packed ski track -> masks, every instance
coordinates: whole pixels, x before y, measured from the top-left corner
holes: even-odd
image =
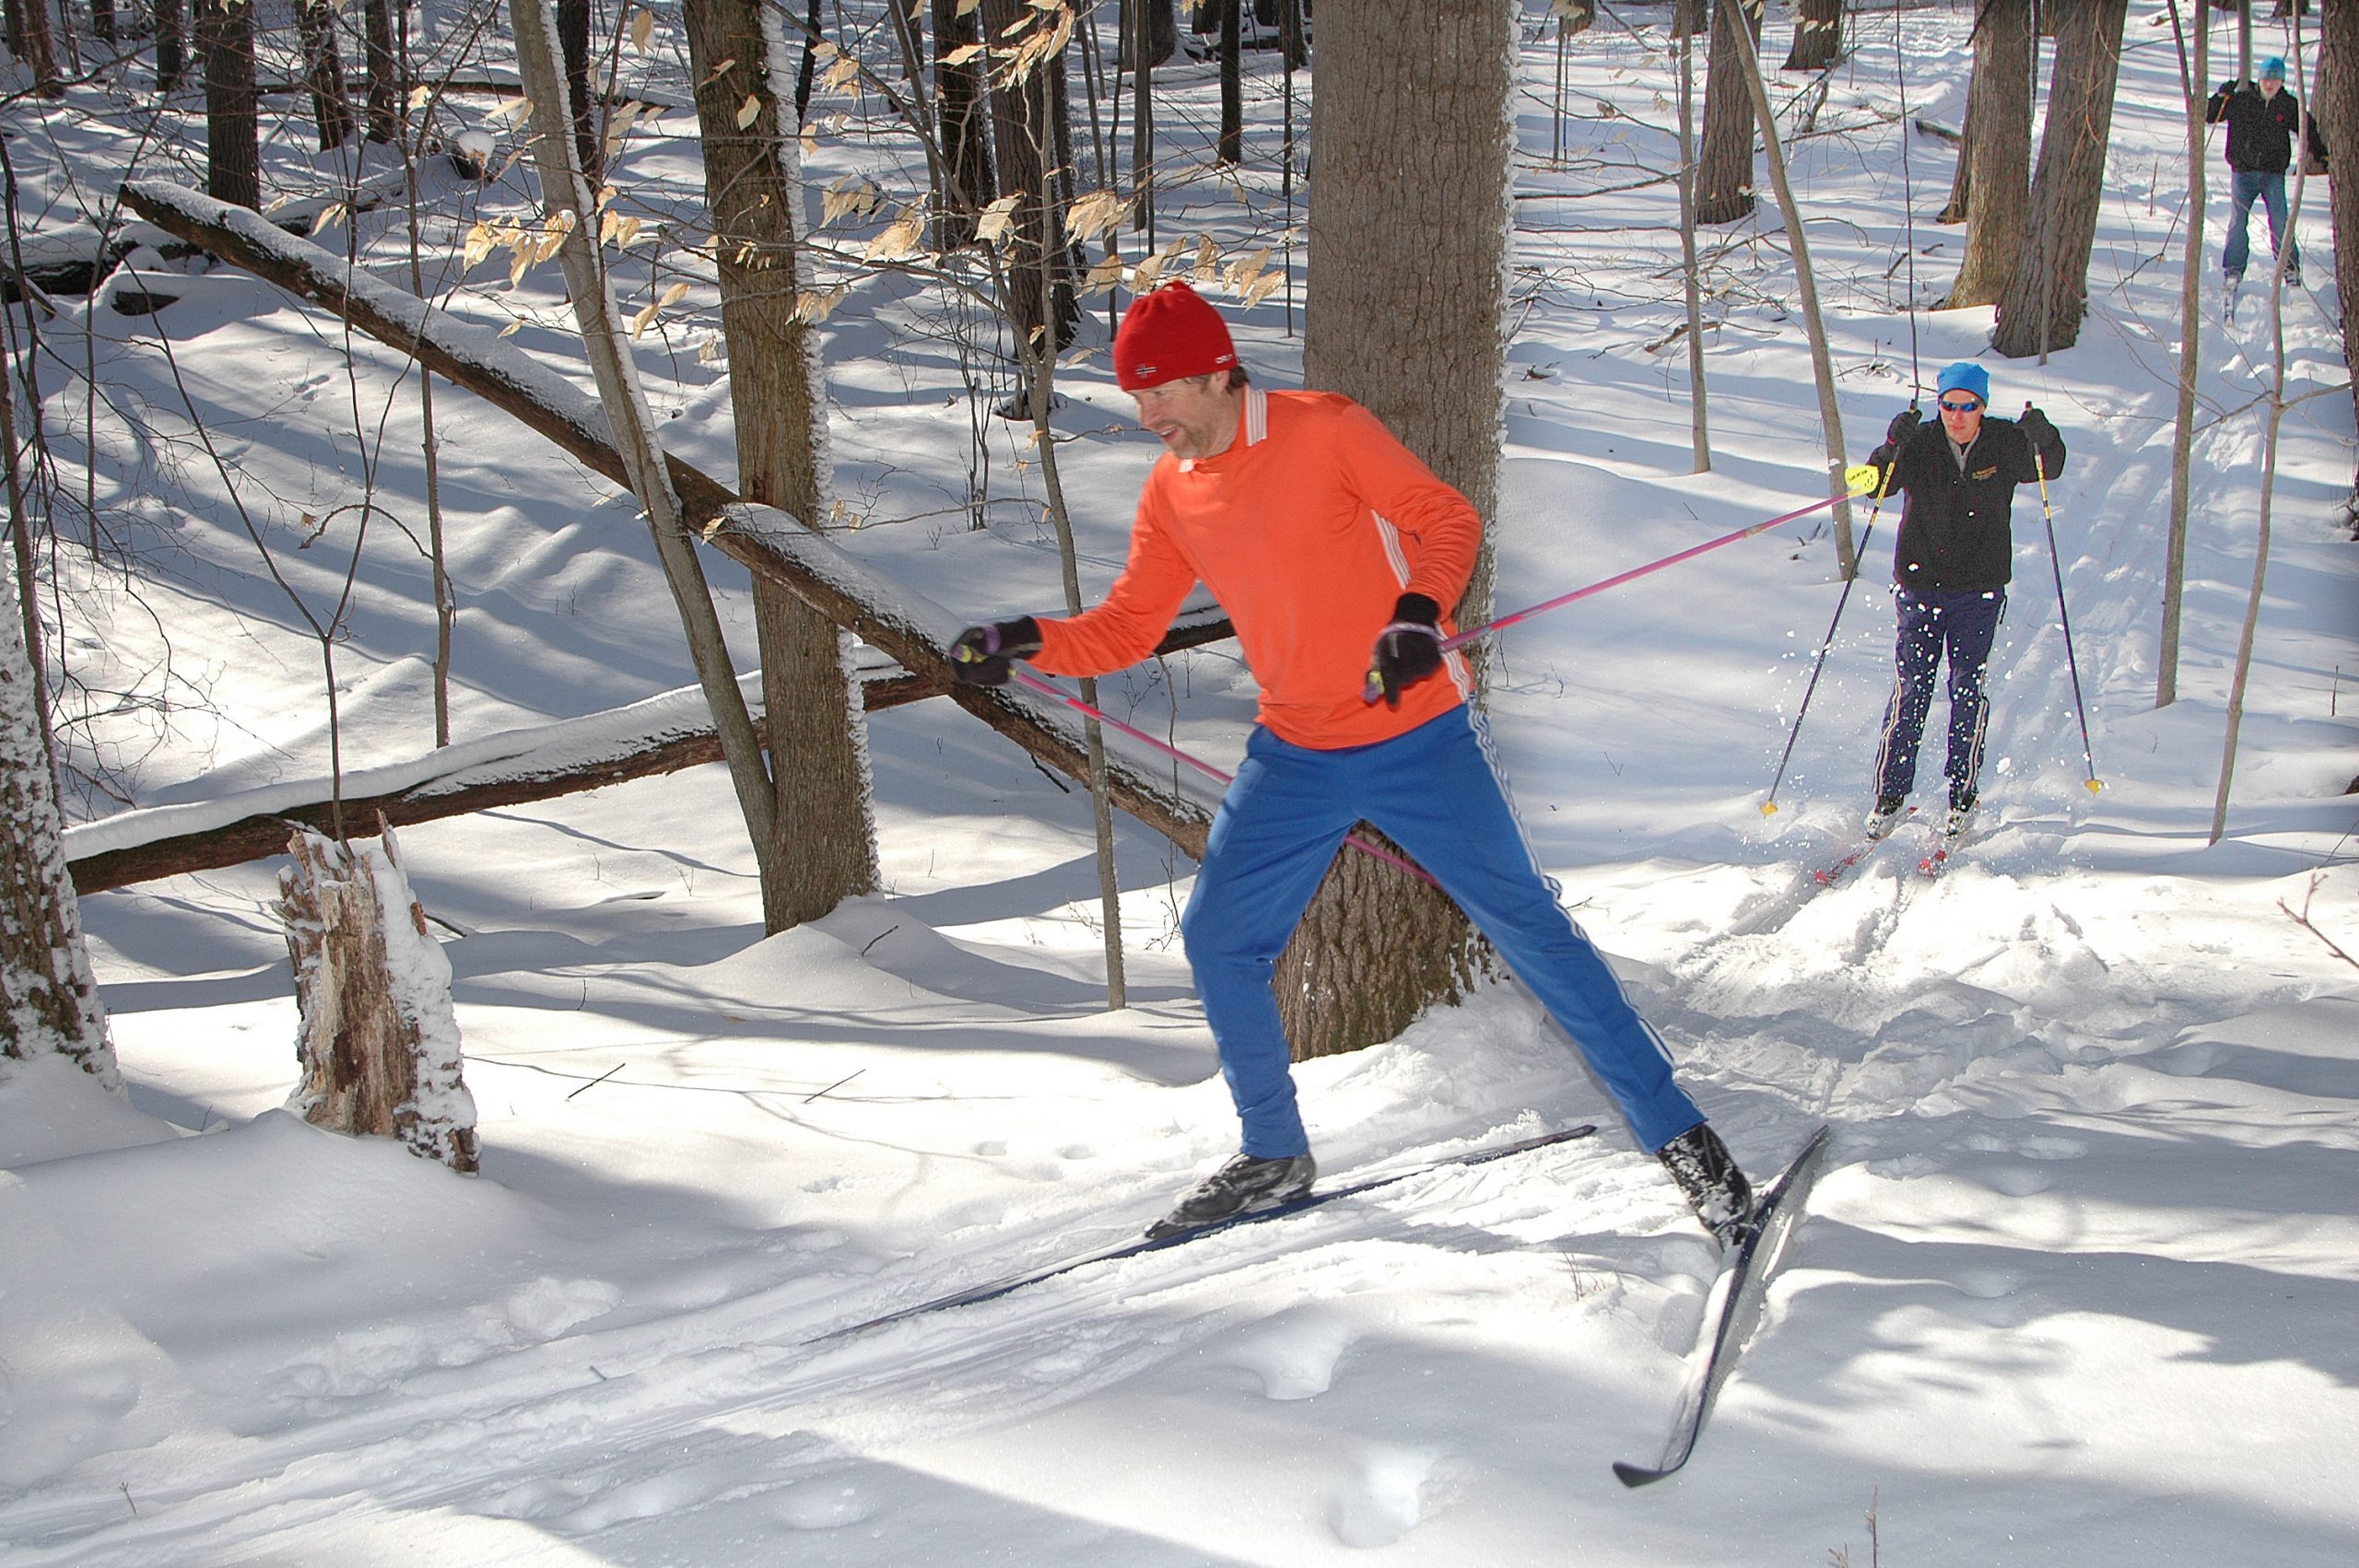
[[[885,890],[763,941],[757,895],[720,768],[404,831],[404,864],[443,935],[486,1153],[475,1181],[276,1110],[294,1080],[291,992],[267,865],[95,896],[82,906],[129,1087],[127,1105],[52,1060],[0,1067],[0,1564],[2347,1563],[2359,1539],[2359,916],[2344,671],[2359,671],[2351,407],[2338,341],[2322,183],[2300,218],[2314,288],[2284,293],[2287,391],[2273,544],[2226,837],[2207,844],[2230,672],[2249,584],[2265,409],[2276,374],[2266,298],[2249,285],[2232,322],[2209,226],[2180,701],[2155,708],[2175,386],[2180,177],[2176,58],[2154,7],[2134,6],[2080,344],[2041,364],[1987,350],[1990,312],[1939,311],[1963,232],[1933,223],[1954,155],[1907,120],[1955,125],[1971,52],[1965,6],[1857,12],[1850,55],[1796,141],[1852,461],[1944,363],[1978,358],[1994,407],[2045,409],[2071,449],[2050,487],[2057,566],[2035,489],[2019,496],[2014,579],[1994,656],[1981,816],[1936,876],[1940,701],[1916,814],[1824,886],[1814,876],[1855,845],[1890,673],[1895,508],[1878,520],[1775,802],[1766,801],[1840,585],[1825,521],[1777,531],[1536,619],[1488,649],[1493,731],[1539,860],[1750,1171],[1781,1167],[1823,1121],[1834,1138],[1710,1425],[1676,1478],[1628,1492],[1609,1468],[1662,1451],[1719,1267],[1712,1246],[1565,1043],[1512,981],[1414,1024],[1399,1040],[1300,1067],[1322,1178],[1339,1183],[1594,1121],[1595,1135],[828,1340],[874,1317],[1130,1237],[1232,1151],[1235,1125],[1176,942],[1191,868],[1145,829],[1118,834],[1132,1008],[1104,1012],[1086,799],[938,701],[884,710],[869,725]],[[1713,468],[1694,474],[1669,167],[1668,8],[1603,10],[1566,56],[1579,161],[1552,166],[1556,54],[1531,6],[1520,142],[1496,608],[1599,579],[1825,495],[1805,335],[1768,203],[1707,240]],[[147,317],[87,307],[109,380],[157,430],[115,435],[95,486],[156,553],[135,584],[86,573],[81,593],[114,610],[86,653],[100,685],[169,666],[184,703],[129,702],[94,724],[94,743],[142,806],[315,778],[325,769],[318,652],[262,569],[209,465],[189,456],[184,383],[240,472],[288,511],[278,568],[300,591],[332,599],[343,564],[294,547],[297,519],[347,498],[357,460],[342,345],[332,322],[234,272]],[[464,741],[685,685],[677,626],[627,498],[472,399],[439,389]],[[1020,431],[987,432],[993,502],[968,526],[969,357],[907,279],[869,280],[829,319],[837,492],[862,524],[830,536],[914,595],[980,619],[1060,602],[1053,541]],[[405,764],[425,751],[425,569],[413,555],[365,554],[339,653],[345,763]],[[1062,376],[1064,486],[1086,597],[1119,563],[1151,443],[1132,431],[1102,355]],[[1223,766],[1234,764],[1254,692],[1233,649],[1215,645],[1101,685],[1108,710]],[[1203,229],[1233,251],[1273,242],[1280,111],[1273,56],[1256,55],[1237,181],[1173,181],[1167,236]],[[667,440],[716,474],[732,469],[726,369],[661,323],[640,345]],[[47,140],[11,142],[27,189],[105,188],[123,160],[107,115],[29,107]],[[554,269],[444,307],[571,365]],[[1300,371],[1298,296],[1237,311],[1242,357],[1273,385]],[[622,169],[661,195],[701,201],[684,118],[636,133]],[[912,179],[906,155],[823,137],[813,182]],[[1218,86],[1208,66],[1170,68],[1167,136],[1203,134]],[[440,192],[442,216],[527,209],[523,178]],[[374,467],[389,508],[422,513],[414,445]],[[752,666],[743,576],[714,563],[724,617]],[[2093,755],[2085,759],[2056,600],[2060,569]]]

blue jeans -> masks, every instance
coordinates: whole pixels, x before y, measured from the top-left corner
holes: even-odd
[[[2251,209],[2257,198],[2262,202],[2267,215],[2272,254],[2283,245],[2288,270],[2299,267],[2298,247],[2286,230],[2285,177],[2283,171],[2232,170],[2231,189],[2233,206],[2223,260],[2224,273],[2233,278],[2246,272],[2248,259],[2248,229]]]
[[[1384,743],[1338,750],[1303,749],[1258,728],[1215,819],[1180,930],[1251,1156],[1276,1159],[1308,1152],[1272,977],[1280,954],[1347,833],[1360,820],[1370,822],[1407,850],[1461,907],[1578,1046],[1647,1149],[1654,1150],[1706,1119],[1675,1082],[1662,1039],[1635,1013],[1611,969],[1557,902],[1557,888],[1540,871],[1491,764],[1487,736],[1473,710],[1462,707]]]
[[[1905,589],[1896,591],[1896,685],[1887,709],[1877,763],[1877,797],[1906,796],[1913,788],[1921,733],[1930,709],[1938,668],[1946,656],[1950,712],[1945,770],[1952,801],[1962,801],[1976,792],[1987,724],[1988,703],[1984,689],[1988,659],[2005,604],[2004,590],[1978,593],[1920,593]]]

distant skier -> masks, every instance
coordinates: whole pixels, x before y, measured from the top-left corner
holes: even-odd
[[[2207,103],[2206,123],[2227,123],[2226,157],[2230,169],[2233,209],[2222,260],[2226,290],[2232,297],[2241,283],[2248,265],[2249,216],[2257,198],[2265,207],[2273,254],[2283,247],[2285,282],[2297,287],[2303,283],[2298,246],[2286,226],[2285,174],[2291,163],[2293,140],[2297,132],[2306,132],[2308,148],[2320,168],[2324,166],[2327,147],[2313,117],[2301,113],[2294,95],[2284,89],[2284,61],[2272,55],[2262,62],[2258,82],[2224,82]]]
[[[1927,427],[1913,404],[1890,421],[1884,443],[1870,454],[1879,490],[1906,493],[1893,560],[1897,626],[1895,688],[1887,708],[1876,764],[1876,799],[1866,825],[1872,838],[1888,835],[1905,810],[1938,669],[1946,658],[1950,709],[1946,774],[1950,793],[1944,833],[1961,834],[1975,806],[1987,722],[1986,668],[2012,574],[2012,509],[2015,486],[2059,474],[2065,462],[2066,447],[2046,415],[2028,405],[2018,420],[1988,417],[1989,377],[1980,365],[1958,361],[1938,375],[1938,422]]]
[[[1406,848],[1460,904],[1580,1048],[1645,1148],[1654,1151],[1705,1223],[1724,1245],[1741,1236],[1753,1215],[1750,1186],[1725,1146],[1676,1082],[1663,1040],[1632,1009],[1613,972],[1555,899],[1498,784],[1463,661],[1440,647],[1475,563],[1483,524],[1467,499],[1430,472],[1365,408],[1341,395],[1252,387],[1220,315],[1184,283],[1143,294],[1126,311],[1113,345],[1117,380],[1167,449],[1145,482],[1125,566],[1100,605],[1072,619],[1024,618],[968,628],[952,646],[960,681],[999,685],[1017,658],[1066,676],[1106,674],[1148,656],[1199,579],[1226,607],[1261,692],[1259,721],[1211,831],[1180,931],[1242,1127],[1242,1151],[1187,1193],[1151,1234],[1180,1230],[1285,1201],[1309,1189],[1316,1169],[1297,1101],[1272,975],[1282,950],[1352,826],[1366,819]]]

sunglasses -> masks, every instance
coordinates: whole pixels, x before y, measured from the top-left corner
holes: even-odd
[[[1954,402],[1946,400],[1940,400],[1939,406],[1942,411],[1961,415],[1977,411],[1981,405],[1977,402]]]

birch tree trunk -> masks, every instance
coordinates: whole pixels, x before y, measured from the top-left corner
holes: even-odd
[[[1961,269],[1942,309],[1994,305],[2014,275],[2021,252],[2029,199],[2035,47],[2031,0],[1982,0],[1978,18],[1966,141],[1960,164],[1971,166],[1966,181],[1966,246]]]
[[[1694,112],[1693,35],[1696,24],[1703,18],[1707,0],[1673,0],[1676,67],[1679,75],[1678,125],[1681,165],[1679,183],[1684,293],[1687,333],[1686,351],[1691,382],[1691,445],[1696,473],[1709,472],[1712,466],[1708,417],[1708,395],[1702,340],[1703,327],[1696,239],[1696,174]]]
[[[745,706],[710,591],[687,532],[616,309],[596,234],[595,205],[575,162],[570,112],[548,0],[510,0],[520,76],[533,107],[533,143],[546,208],[566,228],[558,254],[604,413],[654,539],[655,547],[682,622],[698,679],[713,715],[766,892],[776,877],[776,830],[771,787],[754,725]]]
[[[54,1051],[68,1056],[109,1088],[120,1090],[121,1081],[81,928],[76,890],[67,872],[52,758],[44,747],[34,675],[21,626],[20,606],[11,603],[0,618],[0,1054],[25,1059]]]
[[[2128,0],[2081,0],[2064,10],[2059,21],[2054,76],[2021,254],[2013,276],[2000,298],[1993,347],[2010,358],[2041,355],[2074,344],[2086,306],[2086,276],[2103,192],[2103,177],[2120,58]]]
[[[1509,9],[1488,0],[1360,0],[1319,11],[1320,102],[1312,135],[1321,192],[1310,211],[1312,264],[1306,313],[1304,373],[1310,387],[1346,393],[1364,404],[1441,477],[1462,491],[1486,523],[1495,513],[1501,417],[1502,341],[1514,40]],[[1478,942],[1458,908],[1438,891],[1365,854],[1341,855],[1277,967],[1278,1000],[1297,1058],[1352,1049],[1395,1036],[1427,1004],[1454,998],[1481,972]],[[1462,625],[1485,618],[1489,598],[1488,551],[1457,614]]]
[[[794,138],[776,67],[788,53],[777,21],[752,0],[689,0],[685,10],[715,246],[739,464],[739,490],[744,498],[777,507],[816,529],[827,516],[823,399],[814,333],[797,312],[801,278]],[[874,891],[878,876],[863,720],[849,637],[783,587],[757,577],[754,586],[772,785],[775,874],[765,879],[765,925],[772,932],[823,916],[844,898]]]

